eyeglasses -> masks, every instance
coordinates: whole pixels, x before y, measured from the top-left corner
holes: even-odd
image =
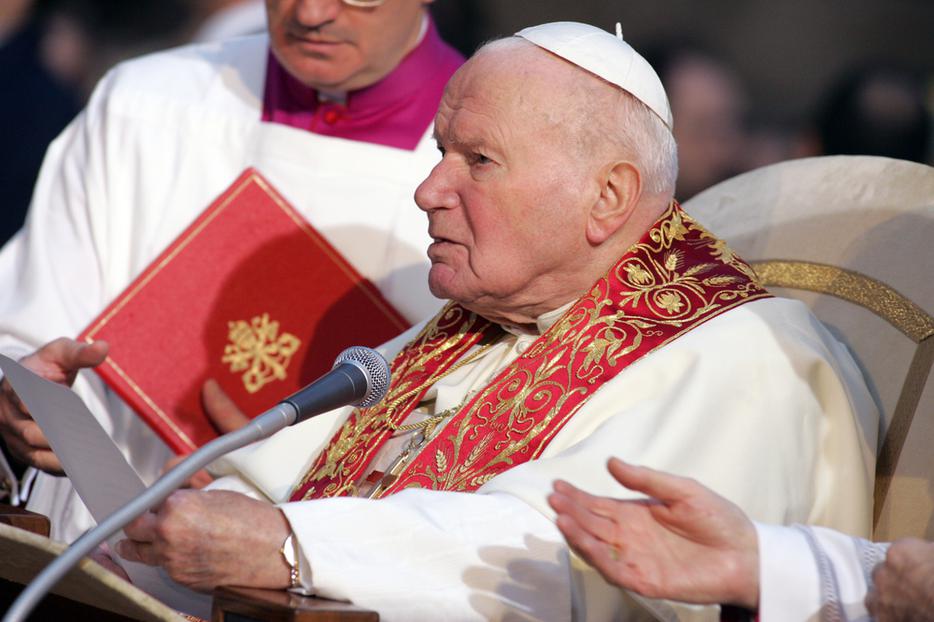
[[[343,3],[350,6],[362,8],[370,8],[377,7],[383,4],[387,0],[342,0]]]

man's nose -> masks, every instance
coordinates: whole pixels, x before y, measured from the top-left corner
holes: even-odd
[[[342,0],[298,0],[295,7],[295,18],[298,23],[307,28],[318,28],[325,24],[335,20],[344,6]]]
[[[457,195],[453,188],[450,168],[450,164],[443,159],[437,163],[428,176],[417,188],[415,192],[415,201],[419,208],[427,212],[438,209],[452,208],[456,203]]]

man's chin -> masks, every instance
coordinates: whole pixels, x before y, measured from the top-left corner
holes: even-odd
[[[319,49],[304,49],[298,46],[292,46],[292,48],[279,56],[280,62],[292,76],[307,87],[330,92],[345,91],[350,90],[347,86],[355,80],[357,68],[341,55],[342,51],[336,46],[332,49],[327,48]]]
[[[455,302],[462,302],[463,298],[462,294],[456,286],[454,282],[456,276],[453,270],[447,265],[436,263],[431,268],[428,277],[428,286],[431,293],[436,297],[443,300],[451,300]]]

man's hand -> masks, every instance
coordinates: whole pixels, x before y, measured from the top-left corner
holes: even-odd
[[[290,584],[290,570],[278,550],[290,532],[287,521],[279,509],[268,503],[254,500],[242,494],[228,491],[178,490],[153,512],[147,512],[124,529],[129,539],[120,541],[116,552],[125,559],[164,567],[172,579],[193,589],[207,592],[220,585],[230,585],[277,589],[287,588]]]
[[[921,622],[934,620],[934,543],[911,538],[895,541],[888,550],[885,561],[876,566],[873,572],[874,589],[866,598],[866,608],[878,622],[900,622],[904,621]]]
[[[696,482],[643,467],[632,466],[614,458],[609,461],[609,471],[624,487],[650,495],[650,500],[618,500],[590,495],[563,481],[556,481],[548,502],[557,513],[556,523],[574,550],[612,583],[651,598],[663,598],[702,604],[728,603],[755,609],[758,604],[758,552],[756,531],[753,525],[738,507]]]
[[[239,429],[251,421],[236,405],[215,380],[207,379],[202,388],[202,403],[208,418],[219,434],[225,434]]]
[[[203,386],[201,396],[206,415],[218,433],[222,435],[239,429],[246,425],[250,420],[235,404],[214,379],[208,379]],[[200,489],[205,487],[213,481],[213,477],[205,470],[200,470],[191,477],[187,483],[188,487]],[[163,467],[163,473],[173,468],[187,457],[187,455],[181,455],[170,458]]]
[[[30,415],[26,407],[15,393],[7,380],[3,379],[0,389],[0,433],[13,456],[18,461],[56,475],[63,474],[61,463],[51,450],[45,436]],[[78,370],[99,365],[105,360],[109,348],[105,341],[99,341],[89,344],[66,338],[59,338],[45,345],[35,352],[21,359],[21,364],[43,378],[68,386],[74,382]]]
[[[113,559],[113,555],[109,545],[105,542],[99,546],[87,556],[96,562],[111,573],[128,582],[131,582],[124,569]]]

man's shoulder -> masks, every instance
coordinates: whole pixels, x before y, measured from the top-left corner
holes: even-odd
[[[262,97],[262,82],[264,78],[269,38],[264,34],[213,43],[187,45],[153,53],[119,63],[102,79],[95,92],[95,98],[119,102],[124,99],[131,102],[140,97],[154,97],[164,101],[179,100],[192,100],[203,101],[206,97],[220,95],[252,100]]]
[[[683,334],[669,345],[680,351],[690,351],[707,361],[720,360],[728,361],[732,364],[748,364],[752,361],[801,357],[831,360],[839,358],[839,349],[843,346],[827,329],[805,304],[797,300],[780,297],[771,297],[745,303],[724,312]]]

